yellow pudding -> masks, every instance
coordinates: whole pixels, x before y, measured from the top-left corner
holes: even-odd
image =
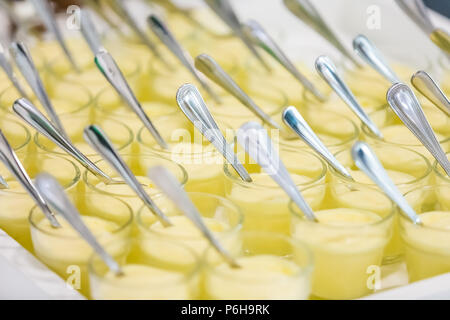
[[[450,178],[446,173],[443,168],[439,165],[437,161],[435,161],[434,166],[434,172],[436,176],[436,184],[450,184]],[[448,154],[447,152],[447,157],[450,161],[450,152]]]
[[[288,234],[290,229],[291,217],[288,206],[289,201],[289,197],[281,187],[251,159],[249,158],[241,161],[250,173],[253,182],[249,183],[243,181],[229,164],[225,164],[224,168],[226,179],[226,197],[234,202],[241,207],[245,217],[244,224],[244,230],[258,230],[276,232]],[[300,191],[312,185],[324,183],[326,174],[326,166],[319,158],[312,154],[304,151],[299,151],[281,150],[280,155],[282,160],[289,171],[294,182]],[[312,199],[317,196],[320,199],[320,193],[312,195]]]
[[[0,174],[7,182],[10,188],[0,190],[0,227],[25,248],[30,251],[32,251],[30,232],[28,219],[29,213],[35,205],[34,201],[6,168],[0,163]],[[77,199],[77,187],[80,177],[80,173],[76,165],[67,159],[50,155],[36,154],[29,155],[19,151],[18,156],[28,174],[32,179],[38,174],[42,172],[48,172],[52,173],[65,189],[75,202]]]
[[[156,203],[167,214],[174,225],[164,228],[154,215],[148,208],[144,207],[139,211],[137,219],[140,233],[139,257],[139,261],[160,261],[161,264],[171,266],[172,269],[185,270],[193,265],[195,261],[187,255],[184,250],[175,250],[170,243],[174,242],[181,243],[200,256],[210,245],[208,241],[189,219],[183,215],[172,203],[167,203],[167,199],[162,195],[154,198]],[[240,251],[241,242],[239,234],[242,224],[242,215],[238,207],[230,201],[214,195],[202,193],[187,193],[202,216],[203,221],[228,252],[233,253]],[[207,258],[211,261],[220,261],[221,257],[216,253]]]
[[[425,188],[416,189],[405,195],[406,198],[414,208],[419,215],[423,223],[423,226],[414,225],[407,217],[402,214],[400,220],[401,234],[406,246],[405,257],[410,281],[417,281],[445,273],[450,272],[450,256],[449,252],[450,228],[450,185],[441,185],[439,186],[429,186]]]
[[[315,262],[315,269],[313,273],[312,294],[317,297],[328,299],[354,299],[368,294],[371,290],[369,284],[371,267],[379,268],[382,262],[384,250],[392,235],[392,227],[395,210],[391,201],[381,193],[374,189],[356,185],[343,185],[339,188],[333,187],[329,188],[321,203],[311,204],[319,222],[312,222],[306,219],[299,209],[291,203],[290,207],[293,214],[292,231],[293,237],[300,240],[310,246],[314,254]],[[310,189],[318,188],[317,186]]]
[[[349,149],[359,137],[360,133],[359,128],[353,121],[348,118],[337,113],[320,109],[314,109],[307,107],[303,107],[299,111],[304,119],[329,150],[334,153],[345,149]],[[283,131],[279,132],[279,137],[272,137],[274,144],[279,143],[282,148],[299,148],[306,149],[310,148],[300,137],[284,124],[283,125]],[[271,130],[269,133],[273,133]]]
[[[31,139],[31,135],[28,129],[21,123],[12,118],[11,116],[0,112],[0,126],[3,133],[7,139],[9,143],[15,152],[30,151],[31,153],[34,149],[34,145],[30,143]]]
[[[86,295],[90,292],[86,267],[89,258],[94,251],[77,232],[60,216],[56,216],[63,228],[53,228],[39,209],[35,208],[30,213],[31,233],[34,250],[37,257],[69,283]],[[118,244],[109,248],[109,253],[116,259],[128,251],[126,239],[130,236],[130,228],[133,217],[131,210],[124,202],[109,196],[93,194],[89,196],[98,205],[87,207],[82,207],[82,220],[94,235],[102,246],[112,243]],[[109,204],[104,206],[99,203]]]
[[[371,118],[378,127],[379,127],[384,138],[381,140],[370,132],[364,124],[362,127],[362,132],[365,140],[371,145],[386,144],[396,147],[405,147],[415,151],[425,156],[432,163],[434,159],[430,152],[424,147],[418,139],[401,121],[390,108],[386,109],[376,111],[370,114]],[[435,131],[436,138],[437,138],[445,152],[450,151],[450,136],[446,130],[441,130],[442,134],[433,127],[433,123],[430,123]],[[429,108],[424,108],[426,114]],[[446,117],[441,113],[442,117]]]
[[[176,252],[185,252],[184,256],[188,257],[190,261],[195,261],[191,267],[183,271],[173,269],[166,265],[162,266],[158,261],[149,260],[137,263],[128,255],[118,261],[121,265],[123,275],[117,276],[109,270],[97,254],[92,255],[89,264],[89,274],[92,299],[107,300],[120,300],[124,299],[141,300],[189,300],[198,298],[199,291],[200,271],[200,261],[196,254],[182,244],[171,243],[169,240],[166,247]],[[117,243],[112,243],[110,246],[118,246]],[[133,246],[138,244],[132,242]],[[110,247],[106,249],[110,252]]]
[[[310,291],[310,279],[312,267],[312,258],[308,249],[300,243],[280,234],[259,232],[243,232],[243,246],[241,252],[235,257],[240,268],[232,268],[226,263],[210,264],[206,267],[204,283],[204,298],[218,300],[267,300],[303,300],[308,298]],[[208,249],[208,255],[212,249]]]
[[[188,176],[185,169],[180,165],[167,159],[154,156],[121,155],[123,159],[130,168],[149,196],[152,198],[161,192],[147,176],[147,172],[148,168],[156,166],[163,166],[172,173],[183,187],[188,182]],[[89,189],[95,192],[112,196],[120,199],[127,203],[132,209],[136,214],[143,204],[142,200],[135,193],[127,184],[106,184],[93,174],[91,172],[85,171],[83,175],[83,179]],[[112,178],[118,181],[124,181],[111,166],[104,159],[96,162],[97,166]]]

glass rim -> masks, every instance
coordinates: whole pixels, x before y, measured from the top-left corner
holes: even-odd
[[[32,217],[41,212],[35,210],[39,208],[36,204],[30,211],[28,216],[28,220],[31,228],[36,230],[48,236],[55,238],[71,239],[73,240],[84,239],[77,234],[73,236],[63,235],[56,235],[49,232],[40,228]],[[117,234],[126,229],[127,227],[132,225],[133,219],[133,211],[129,205],[124,201],[120,199],[113,196],[108,195],[100,194],[100,196],[104,197],[106,196],[114,199],[122,203],[126,208],[129,214],[129,218],[125,222],[120,224],[117,228],[110,232],[110,234]],[[94,236],[102,237],[105,233],[99,234],[94,234]],[[88,194],[99,195],[98,193],[89,192]],[[104,219],[104,220],[113,222],[114,221]],[[61,215],[56,215],[56,217],[61,217]],[[97,217],[92,215],[85,215],[88,216]],[[43,219],[46,219],[44,215]]]
[[[40,142],[40,138],[45,138],[48,140],[45,136],[38,132],[35,132],[33,140],[37,147],[44,152],[50,153],[50,154],[66,156],[68,154],[62,150],[55,143],[56,149],[50,149]],[[134,134],[132,130],[128,126],[122,122],[110,117],[104,117],[104,120],[110,121],[114,123],[119,126],[120,126],[128,132],[128,138],[126,143],[122,146],[116,148],[119,152],[130,146],[134,140]],[[74,115],[69,118],[84,118],[84,115]],[[95,153],[93,154],[84,154],[88,157],[96,156],[99,154]],[[61,118],[68,117],[68,113]]]
[[[449,188],[450,191],[450,185],[427,185],[425,186],[414,188],[415,189],[409,191],[404,194],[405,198],[410,194],[414,192],[423,191],[423,192],[436,189],[443,188]],[[441,232],[450,233],[450,229],[447,229],[438,227],[422,225],[417,225],[417,227],[423,228],[429,230],[437,231]],[[415,225],[407,215],[401,210],[399,210],[402,220],[407,222],[412,225]],[[419,212],[419,218],[421,214]]]
[[[439,161],[435,160],[433,166],[433,170],[438,176],[440,178],[450,183],[450,177],[448,176],[444,173],[442,173],[443,171],[445,172],[438,162]],[[450,151],[446,153],[447,157],[450,157]]]
[[[194,266],[189,272],[169,271],[171,272],[178,273],[182,276],[180,278],[168,282],[164,280],[158,281],[153,284],[157,285],[161,284],[176,285],[188,281],[195,277],[196,274],[200,273],[203,267],[203,262],[201,258],[196,252],[187,246],[182,243],[180,243],[171,240],[167,240],[170,244],[178,246],[180,248],[186,249],[186,252],[189,252],[195,261]],[[95,268],[94,264],[98,261],[106,265],[101,259],[97,253],[93,252],[89,258],[87,265],[88,265],[88,272],[98,278],[104,282],[105,278],[104,276],[99,274]],[[148,266],[163,270],[167,270],[159,267],[155,267],[148,264],[142,263],[132,263],[140,266]],[[123,285],[119,287],[135,288],[139,288],[142,286],[134,285],[129,285],[123,286]],[[117,242],[122,240],[117,240],[110,243],[105,247],[111,246]],[[131,246],[135,240],[131,239]],[[151,287],[150,290],[154,290]]]
[[[240,207],[232,201],[224,197],[213,194],[206,193],[202,192],[187,192],[188,196],[197,196],[216,199],[222,203],[226,203],[226,207],[232,209],[238,216],[238,220],[234,226],[230,226],[230,229],[224,231],[219,233],[228,236],[233,233],[241,231],[244,219],[244,215]],[[157,236],[166,238],[172,241],[177,241],[187,239],[192,239],[192,237],[182,237],[162,234],[161,232],[155,231],[150,228],[146,225],[142,219],[142,215],[144,210],[148,209],[144,204],[138,211],[136,215],[136,219],[138,227],[143,229],[146,233]],[[161,197],[162,193],[156,196]],[[153,198],[156,199],[156,197]]]
[[[258,184],[254,182],[248,182],[244,181],[237,175],[233,174],[234,170],[229,162],[224,162],[223,169],[226,179],[230,180],[234,185],[234,183],[240,185],[241,187],[255,189],[276,189],[280,188],[278,185],[268,186]],[[326,178],[328,167],[324,160],[323,161],[320,157],[309,151],[302,149],[300,151],[295,149],[285,149],[287,148],[281,149],[287,152],[304,153],[314,157],[321,163],[322,169],[319,176],[315,177],[312,181],[300,184],[296,184],[297,187],[301,189],[306,188],[319,183],[322,179]],[[243,153],[245,151],[242,151],[237,154]]]
[[[408,148],[402,147],[395,147],[389,144],[383,145],[376,145],[371,147],[374,151],[378,148],[383,147],[387,147],[405,150],[414,153],[426,163],[427,169],[424,175],[415,178],[414,180],[402,183],[396,185],[401,187],[404,186],[412,185],[419,182],[423,179],[427,178],[431,173],[433,169],[430,162],[426,157],[419,153],[414,150]],[[357,181],[354,181],[349,178],[342,175],[338,172],[331,166],[329,166],[329,171],[337,178],[347,182],[348,183],[356,183],[363,186],[370,187],[377,185],[374,183],[365,183]],[[349,152],[349,150],[340,150],[333,155],[337,158],[341,154],[345,152]]]
[[[125,154],[127,155],[122,155],[123,159],[128,157],[133,158],[145,159],[149,158],[158,160],[162,160],[170,163],[174,165],[179,168],[182,174],[182,179],[179,184],[184,187],[187,183],[189,179],[188,174],[186,170],[182,165],[171,160],[166,158],[160,157],[156,155],[147,154],[145,155],[139,155]],[[106,195],[117,197],[137,197],[137,195],[127,195],[111,193],[104,190],[98,188],[90,182],[88,177],[89,175],[94,176],[90,171],[86,169],[82,174],[83,178],[83,182],[87,185],[90,190]],[[105,162],[105,159],[101,159],[95,162],[96,166],[100,162]],[[156,196],[162,193],[158,191],[158,193],[151,196]]]
[[[23,143],[13,149],[15,152],[19,152],[24,151],[21,149],[23,149],[27,146],[28,146],[32,139],[32,135],[30,131],[29,131],[27,127],[18,121],[14,119],[10,118],[10,114],[6,112],[6,115],[3,120],[10,122],[13,122],[14,124],[19,126],[25,133],[26,137]],[[8,135],[8,131],[4,130],[4,132],[6,136]]]
[[[301,266],[297,273],[289,276],[289,278],[302,276],[304,275],[306,276],[312,272],[314,267],[314,256],[312,250],[306,243],[291,236],[286,235],[278,232],[268,231],[252,231],[242,231],[241,237],[244,238],[247,236],[260,236],[262,235],[274,238],[282,239],[294,247],[299,248],[305,253],[307,258],[307,262],[305,266]],[[231,278],[237,278],[233,275],[225,274],[219,270],[216,269],[218,265],[214,265],[208,261],[208,254],[215,251],[214,247],[209,247],[202,253],[202,259],[206,268],[208,268],[208,271],[214,274]],[[222,258],[221,262],[226,263]],[[243,279],[240,277],[236,277],[240,280]],[[285,258],[285,256],[280,256],[280,258]],[[241,256],[245,256],[245,254]]]
[[[390,212],[383,217],[381,217],[377,212],[373,212],[382,218],[377,221],[365,224],[359,225],[348,226],[342,225],[333,225],[321,224],[322,227],[331,229],[336,230],[343,230],[347,229],[351,230],[355,230],[359,228],[376,227],[384,223],[394,217],[398,209],[397,205],[388,197],[382,192],[371,186],[360,185],[359,187],[363,187],[363,189],[368,189],[374,191],[383,196],[388,200],[391,205]],[[295,218],[305,222],[306,223],[318,223],[313,221],[309,221],[304,215],[300,215],[299,211],[302,211],[294,203],[292,200],[290,200],[288,206],[290,212]],[[325,187],[325,192],[327,191],[329,186],[337,185],[336,184],[331,182],[327,182],[327,183],[320,185],[311,186],[301,191],[305,192],[314,188]],[[346,183],[339,183],[338,185],[342,185],[350,189],[350,186]],[[357,185],[359,184],[352,183],[352,185]],[[364,211],[370,211],[369,209]],[[347,209],[352,209],[351,207]],[[322,211],[321,209],[317,211]]]
[[[71,164],[71,165],[74,169],[75,175],[68,184],[62,186],[65,191],[68,191],[74,187],[81,179],[81,172],[78,166],[71,160],[65,157],[60,156],[60,155],[44,153],[45,152],[36,152],[33,154],[47,158],[61,160]],[[25,191],[11,191],[7,189],[0,189],[0,194],[4,193],[8,194],[19,195],[25,195],[29,194],[24,190]],[[18,154],[20,161],[20,155],[26,153],[26,151],[25,150],[21,150]]]

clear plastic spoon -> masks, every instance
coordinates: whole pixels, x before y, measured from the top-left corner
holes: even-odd
[[[362,171],[374,182],[375,182],[392,201],[397,204],[400,209],[416,224],[422,224],[420,218],[417,214],[411,207],[390,178],[375,154],[367,144],[363,142],[356,142],[352,149],[352,156],[357,167]]]
[[[304,88],[312,93],[315,97],[321,101],[325,101],[326,97],[316,88],[314,84],[310,81],[300,72],[274,40],[261,26],[259,23],[251,19],[250,21],[243,25],[243,29],[246,34],[253,40],[253,42],[264,50],[270,55],[279,63],[296,79],[301,83]]]
[[[118,153],[113,146],[106,135],[101,129],[101,128],[95,125],[92,125],[84,129],[84,138],[117,172],[143,202],[159,219],[165,227],[172,225],[169,219],[157,206],[146,192],[135,176],[125,162]]]
[[[398,83],[392,86],[387,93],[387,100],[392,109],[413,134],[417,137],[433,156],[446,172],[449,177],[450,175],[450,163],[438,141],[431,126],[427,120],[420,104],[413,92],[407,85]]]
[[[339,76],[335,66],[329,57],[325,56],[320,56],[316,61],[315,65],[318,73],[359,118],[377,137],[382,138],[382,133],[372,121],[365,111],[361,106],[354,95],[341,77]]]
[[[100,244],[81,218],[81,215],[68,198],[60,184],[49,174],[43,173],[36,178],[36,184],[37,188],[43,195],[46,200],[54,210],[60,214],[80,235],[94,250],[106,264],[108,268],[118,276],[122,276],[123,273],[119,264],[106,251]]]
[[[180,108],[186,116],[202,134],[206,138],[210,141],[223,156],[233,167],[239,175],[244,181],[251,182],[251,178],[247,171],[241,163],[232,149],[228,144],[220,129],[208,109],[198,89],[193,84],[185,84],[177,91],[177,102]]]
[[[272,142],[266,131],[259,123],[253,122],[246,122],[237,132],[237,140],[252,159],[258,163],[261,167],[288,195],[291,199],[301,210],[309,220],[318,222],[312,209],[303,197],[289,174],[286,168],[273,147]]]
[[[386,79],[393,84],[401,82],[399,78],[392,69],[379,50],[363,35],[358,35],[353,41],[353,47],[356,53],[369,65],[376,71]]]
[[[331,166],[338,172],[342,175],[348,179],[353,180],[352,176],[350,174],[346,168],[337,160],[311,128],[295,107],[291,106],[284,110],[282,117],[285,124],[289,127],[307,144],[317,153]]]
[[[220,99],[217,94],[213,91],[202,74],[198,72],[194,65],[193,59],[185,49],[181,45],[176,39],[171,32],[165,23],[155,15],[150,15],[147,20],[149,25],[151,29],[155,34],[176,57],[186,68],[195,78],[200,84],[203,88],[215,102],[220,103]]]
[[[37,190],[25,169],[10,145],[8,141],[0,129],[0,159],[11,173],[18,181],[35,202],[42,211],[53,227],[57,228],[61,226],[60,225],[57,220],[55,216],[48,206],[41,193]]]
[[[177,206],[177,208],[183,212],[187,218],[191,220],[215,249],[232,268],[240,268],[238,264],[215,237],[203,221],[201,215],[189,197],[185,190],[181,187],[176,179],[168,170],[161,166],[149,168],[148,173],[149,178],[153,181],[158,188],[163,191],[166,196]]]
[[[259,118],[269,125],[277,129],[281,129],[281,127],[267,114],[257,105],[227,73],[213,58],[206,54],[201,54],[195,58],[195,67],[204,74],[211,80],[231,94]]]
[[[430,75],[424,71],[419,71],[413,75],[411,79],[411,83],[415,88],[417,90],[436,106],[448,116],[450,116],[450,101],[436,82],[432,79]]]
[[[80,163],[81,165],[103,181],[108,184],[113,183],[113,180],[105,173],[101,170],[79,150],[75,147],[71,141],[60,133],[58,129],[29,101],[25,98],[21,98],[14,102],[13,107],[13,111],[28,124],[53,142]]]
[[[164,140],[160,134],[143,109],[115,61],[111,55],[106,50],[102,50],[96,54],[95,61],[98,68],[124,101],[140,119],[155,139],[158,144],[164,149],[168,149],[167,143]]]
[[[52,104],[47,92],[44,87],[43,83],[36,68],[32,58],[27,48],[24,43],[16,42],[11,43],[11,51],[17,65],[20,71],[39,100],[53,123],[54,123],[60,132],[67,137],[68,137],[64,128]]]

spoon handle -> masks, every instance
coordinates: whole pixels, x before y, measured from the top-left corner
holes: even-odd
[[[203,220],[200,213],[192,202],[187,193],[184,191],[175,178],[168,170],[160,166],[149,168],[148,175],[150,178],[165,194],[194,224],[215,249],[225,260],[231,267],[236,268],[240,266],[237,263],[216,238],[206,225]]]
[[[392,201],[397,204],[402,211],[416,224],[421,224],[420,218],[417,214],[411,207],[390,178],[375,154],[367,144],[363,142],[356,142],[352,149],[352,156],[357,167],[367,175],[371,180],[375,182]]]
[[[352,176],[350,174],[347,170],[333,155],[323,143],[311,128],[295,107],[291,106],[284,110],[282,117],[286,125],[290,127],[295,133],[317,153],[331,166],[338,172],[342,175],[348,179],[353,180]]]
[[[148,23],[151,29],[155,34],[188,70],[195,78],[200,84],[207,93],[213,98],[216,103],[220,103],[220,99],[214,91],[210,87],[206,82],[202,74],[198,72],[194,65],[193,61],[190,55],[184,50],[180,44],[175,38],[167,26],[155,15],[150,15],[148,18]]]
[[[27,123],[43,135],[52,141],[76,160],[84,167],[96,176],[106,182],[110,181],[112,179],[102,171],[71,143],[71,141],[61,134],[57,128],[29,101],[24,98],[22,98],[13,103],[13,111]]]
[[[189,84],[181,86],[177,93],[177,103],[186,116],[194,125],[216,148],[233,167],[239,175],[244,181],[251,182],[251,178],[247,171],[238,159],[236,155],[226,141],[217,124],[208,109],[201,95],[195,86]]]
[[[153,42],[138,25],[128,9],[122,1],[123,0],[114,0],[110,2],[111,6],[116,12],[128,25],[144,44],[152,51],[153,55],[163,63],[168,69],[172,70],[171,66],[165,59],[163,55],[162,56],[157,47]]]
[[[353,56],[345,47],[332,30],[327,24],[316,9],[309,0],[284,0],[284,4],[292,13],[315,31],[329,42],[354,64],[358,67],[360,67],[359,63]]]
[[[405,84],[398,83],[392,86],[387,93],[387,100],[392,109],[413,134],[418,138],[444,169],[448,176],[450,176],[450,163],[437,138],[422,109],[420,104],[412,90]]]
[[[61,48],[72,66],[77,72],[81,72],[75,61],[64,40],[64,38],[54,16],[53,10],[47,0],[31,0],[37,12],[41,17],[47,29],[51,31],[54,35]]]
[[[24,89],[18,80],[13,70],[13,68],[6,56],[5,53],[3,46],[0,43],[0,65],[8,77],[11,82],[17,90],[22,97],[28,98],[26,93]]]
[[[343,80],[338,74],[335,66],[329,57],[325,56],[320,56],[316,61],[315,66],[317,71],[320,75],[328,84],[338,95],[351,109],[372,132],[378,137],[382,138],[382,135],[380,131],[377,127],[372,121],[364,110],[358,102],[356,98],[353,94],[350,89]]]
[[[259,23],[253,20],[251,20],[242,27],[244,31],[253,42],[264,50],[286,69],[292,76],[300,82],[305,89],[309,91],[320,101],[325,101],[326,99],[324,95],[300,72],[274,40],[261,26]]]
[[[242,29],[242,25],[237,16],[234,10],[228,0],[205,0],[206,3],[215,14],[226,23],[236,36],[240,38],[241,40],[251,53],[269,73],[271,69],[259,53],[255,48],[251,40]]]
[[[35,187],[26,171],[1,130],[0,131],[0,159],[4,164],[7,168],[14,176],[27,192],[33,199],[42,211],[53,227],[60,227],[60,225],[51,211],[48,206],[44,199],[40,193]]]
[[[280,126],[253,101],[239,86],[213,58],[205,54],[198,55],[195,60],[195,67],[204,74],[211,80],[235,97],[237,99],[260,119],[269,125],[280,130]]]
[[[369,65],[386,79],[393,84],[401,82],[398,77],[395,73],[391,68],[388,63],[384,58],[380,51],[363,35],[358,35],[353,41],[353,47],[356,53]]]
[[[450,34],[444,30],[439,28],[437,28],[430,34],[430,38],[434,44],[440,48],[446,55],[449,60],[450,58]]]
[[[164,226],[170,226],[171,224],[168,218],[156,205],[146,192],[125,162],[118,153],[113,146],[106,135],[101,129],[101,128],[95,125],[92,125],[84,129],[84,138],[119,174],[144,203],[160,220]]]
[[[448,116],[450,116],[450,102],[437,83],[433,80],[429,74],[424,71],[419,71],[412,76],[411,81],[412,85],[424,96],[441,110]]]
[[[258,123],[254,122],[247,122],[237,131],[237,140],[250,156],[253,159],[258,162],[261,167],[286,193],[291,199],[302,211],[309,220],[313,221],[317,221],[314,213],[309,205],[304,199],[275,150],[269,137],[266,130]]]
[[[11,45],[12,54],[20,71],[45,109],[48,115],[54,124],[58,127],[59,131],[67,137],[67,135],[61,122],[56,112],[44,87],[43,83],[35,66],[31,56],[27,48],[24,43],[17,42],[13,42]]]
[[[91,18],[90,12],[86,9],[82,9],[81,13],[81,17],[80,24],[81,32],[86,41],[95,56],[103,47],[101,43],[101,39],[93,22]]]
[[[111,55],[106,50],[102,50],[96,54],[95,61],[98,68],[124,101],[140,119],[158,143],[163,149],[168,149],[167,143],[164,140],[160,134],[143,109],[115,61]]]
[[[79,212],[78,211],[68,198],[60,184],[49,174],[43,173],[36,178],[36,185],[38,189],[43,195],[46,200],[54,210],[60,214],[81,236],[94,250],[106,264],[111,271],[118,275],[123,275],[122,271],[119,265],[106,251],[99,243],[95,237],[83,221]]]
[[[428,35],[434,30],[434,26],[428,15],[427,10],[426,12],[426,7],[422,0],[394,0],[397,4],[412,21],[421,28],[424,33]]]

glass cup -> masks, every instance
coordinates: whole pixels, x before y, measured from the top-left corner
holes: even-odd
[[[314,186],[302,191],[304,196],[314,211],[319,222],[314,222],[307,219],[298,207],[290,202],[290,209],[293,215],[292,228],[292,236],[308,245],[314,253],[315,266],[312,283],[312,293],[314,297],[326,299],[353,299],[361,297],[371,292],[370,280],[371,270],[380,269],[383,258],[385,248],[392,235],[392,226],[396,208],[387,196],[375,189],[355,184],[328,184],[323,195],[323,186]]]
[[[85,295],[89,296],[89,287],[87,266],[89,258],[94,251],[88,244],[61,216],[56,216],[63,228],[53,228],[40,210],[36,206],[31,212],[29,218],[31,226],[31,234],[35,255],[45,264],[59,275],[68,283]],[[89,200],[82,206],[77,206],[84,222],[102,246],[106,247],[111,244],[108,252],[117,260],[125,256],[128,250],[128,245],[133,217],[132,209],[124,202],[111,196],[94,193],[88,193],[85,198]]]
[[[92,299],[101,300],[192,300],[198,298],[200,275],[201,277],[201,262],[198,256],[190,249],[182,244],[169,241],[165,241],[165,248],[176,252],[180,252],[190,260],[194,262],[191,267],[183,271],[166,265],[161,265],[158,259],[138,263],[134,261],[131,253],[132,250],[118,261],[124,274],[119,277],[109,270],[101,258],[96,253],[90,258],[89,267],[90,291]],[[119,246],[116,242],[112,246]],[[108,246],[106,250],[111,250]],[[133,246],[138,244],[131,243]]]
[[[171,266],[172,269],[189,270],[196,262],[190,255],[186,256],[186,250],[175,250],[170,243],[176,242],[188,247],[200,257],[210,245],[204,236],[187,217],[182,214],[170,200],[163,195],[159,195],[153,199],[159,207],[170,219],[174,226],[164,228],[152,212],[146,207],[142,207],[137,216],[140,244],[134,255],[136,261],[159,261],[162,266]],[[205,224],[212,232],[215,237],[230,254],[238,252],[241,247],[241,240],[240,233],[242,226],[243,216],[239,207],[229,200],[215,195],[203,193],[187,193],[200,213]],[[208,257],[208,262],[221,261],[221,256],[216,252]]]
[[[146,128],[142,128],[137,137],[138,145],[140,149],[136,152],[142,155],[155,155],[169,159],[183,166],[189,175],[189,179],[185,187],[186,191],[191,192],[202,192],[220,195],[224,195],[224,181],[223,168],[224,158],[220,152],[207,140],[201,134],[183,115],[178,114],[176,115],[163,117],[156,119],[155,123],[163,137],[169,145],[169,150],[164,150],[159,146]],[[217,123],[228,143],[234,139],[234,131],[226,124]]]
[[[2,175],[8,183],[9,189],[0,189],[0,227],[25,248],[32,253],[32,249],[28,216],[30,211],[35,205],[34,201],[18,182],[2,164],[0,164],[0,171]],[[75,202],[77,198],[76,187],[80,178],[80,172],[77,166],[72,162],[64,158],[53,155],[40,153],[30,153],[23,151],[17,154],[25,169],[32,179],[41,172],[50,172],[61,184]]]
[[[450,178],[445,172],[443,168],[439,165],[437,161],[435,161],[433,167],[436,178],[436,184],[450,184]],[[447,153],[447,158],[450,159],[450,152]]]
[[[450,272],[450,234],[449,230],[450,212],[450,185],[429,186],[415,189],[407,193],[405,197],[422,219],[423,225],[419,226],[414,224],[402,212],[400,216],[400,230],[402,238],[405,244],[405,258],[410,282],[417,281],[435,276],[444,273]]]
[[[245,153],[239,151],[238,155],[252,178],[253,182],[249,183],[242,180],[231,166],[227,162],[224,166],[226,185],[226,197],[241,207],[245,217],[243,229],[253,231],[265,231],[289,234],[291,221],[291,215],[288,207],[289,201],[289,197],[281,187],[266,173],[261,168],[258,164]],[[318,157],[312,153],[303,150],[297,151],[298,150],[281,149],[279,153],[281,159],[290,173],[293,180],[299,190],[302,190],[313,185],[324,185],[327,171],[327,165]]]
[[[15,119],[11,115],[0,111],[0,126],[3,133],[6,137],[11,146],[15,152],[24,152],[28,151],[32,152],[35,149],[31,142],[31,135],[29,131],[23,124],[19,122]]]
[[[47,90],[51,101],[58,115],[62,116],[69,115],[80,115],[89,113],[93,102],[92,96],[88,89],[82,84],[71,82],[59,82],[53,86],[52,90]],[[15,114],[12,108],[13,105],[16,100],[22,97],[13,86],[11,86],[0,94],[0,107],[7,112]],[[46,115],[47,114],[45,110],[41,105],[39,101],[31,91],[29,94],[32,103],[42,112]]]
[[[350,149],[353,144],[357,141],[360,135],[359,127],[350,119],[337,113],[320,109],[313,109],[306,107],[300,111],[302,116],[308,124],[329,150],[333,153],[346,149]],[[279,138],[273,137],[274,143],[278,143],[282,148],[293,149],[310,149],[310,147],[295,133],[283,123],[283,130],[279,132]]]
[[[188,181],[188,176],[184,168],[180,165],[170,160],[155,156],[147,155],[143,156],[129,155],[123,155],[122,157],[125,162],[130,168],[132,172],[142,184],[145,190],[152,198],[161,193],[161,192],[151,181],[147,176],[147,171],[150,167],[157,166],[163,166],[174,175],[183,187]],[[102,181],[96,176],[85,169],[83,176],[83,180],[88,188],[94,192],[113,196],[127,203],[132,209],[134,213],[138,212],[142,205],[142,201],[130,187],[126,184],[118,184],[109,185]],[[106,160],[100,160],[96,162],[97,166],[111,177],[116,180],[122,181],[122,179]]]
[[[203,298],[217,300],[303,300],[308,298],[310,293],[311,278],[313,267],[313,257],[311,251],[301,242],[285,235],[267,232],[248,231],[242,234],[243,240],[241,250],[235,254],[235,259],[241,268],[232,268],[227,263],[222,261],[212,264],[207,264],[204,273],[204,289]],[[214,253],[210,247],[205,255],[205,260],[208,260],[208,254]]]
[[[396,147],[405,147],[415,151],[423,155],[432,163],[435,161],[431,154],[425,147],[405,125],[401,121],[397,116],[390,108],[385,108],[387,109],[377,110],[369,115],[373,121],[378,127],[383,135],[383,140],[373,134],[365,125],[362,125],[362,130],[363,138],[372,146],[379,144],[387,144]],[[439,121],[433,122],[430,120],[440,118],[445,119],[444,114],[436,108],[433,109],[425,107],[423,109],[431,125],[435,131],[437,138],[445,152],[450,151],[450,135],[446,134],[444,129],[437,130],[444,125]]]

